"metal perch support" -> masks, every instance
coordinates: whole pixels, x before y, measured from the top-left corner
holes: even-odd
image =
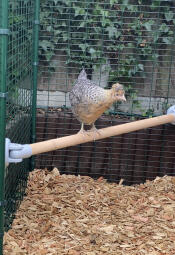
[[[74,135],[53,139],[36,143],[24,145],[14,144],[10,143],[10,141],[7,137],[6,146],[6,167],[9,163],[14,162],[16,163],[22,161],[23,158],[27,158],[34,155],[51,151],[81,144],[95,140],[98,140],[113,136],[115,136],[135,131],[147,128],[164,124],[169,123],[175,124],[175,106],[168,108],[167,115],[164,115],[151,118],[132,122],[115,126],[107,127],[108,128],[99,129],[99,132],[89,132],[84,134],[78,133]]]

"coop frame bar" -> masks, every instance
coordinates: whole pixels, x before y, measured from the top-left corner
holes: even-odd
[[[40,12],[40,0],[35,0],[34,8],[35,12],[34,14],[33,29],[33,69],[33,84],[32,103],[32,132],[31,139],[32,143],[34,143],[36,139],[36,113],[37,95],[37,83],[38,65],[38,54],[39,36],[39,28],[40,22],[39,18]],[[35,165],[35,162],[33,157],[32,156],[31,163],[31,169],[34,169]]]
[[[0,3],[0,18],[1,16],[0,25],[0,77],[0,128],[0,179],[0,254],[3,254],[3,245],[4,225],[4,186],[5,164],[5,145],[6,117],[6,89],[7,59],[8,37],[9,32],[8,27],[8,1],[6,0],[2,0]]]

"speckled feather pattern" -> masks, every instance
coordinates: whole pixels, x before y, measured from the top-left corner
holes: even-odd
[[[100,117],[102,113],[108,109],[116,99],[111,95],[111,90],[107,90],[102,88],[98,86],[92,81],[88,79],[87,80],[87,75],[84,69],[80,72],[80,73],[76,82],[72,90],[69,94],[69,97],[72,111],[75,116],[81,123],[88,124],[88,125],[92,124]]]
[[[79,75],[77,81],[69,95],[69,98],[72,106],[73,108],[76,104],[83,103],[88,103],[86,104],[93,103],[98,103],[104,99],[104,89],[98,86],[93,82],[91,80],[87,79],[87,75],[84,69],[83,69]]]

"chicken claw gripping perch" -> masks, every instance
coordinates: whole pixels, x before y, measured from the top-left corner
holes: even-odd
[[[84,129],[84,124],[91,125],[92,125],[92,127],[90,131],[97,132],[99,132],[98,131],[95,126],[95,121],[109,108],[110,108],[113,103],[117,101],[126,101],[124,88],[120,83],[113,84],[111,89],[105,89],[98,86],[92,81],[88,79],[87,80],[87,75],[84,69],[80,72],[80,73],[76,82],[72,90],[70,91],[69,96],[70,101],[71,105],[71,109],[75,117],[79,120],[81,124],[81,128],[79,132],[86,132]]]

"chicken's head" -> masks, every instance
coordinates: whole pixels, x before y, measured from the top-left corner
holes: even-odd
[[[121,101],[126,101],[124,88],[122,87],[124,86],[118,83],[116,83],[112,85],[113,94],[114,94],[116,100]]]

